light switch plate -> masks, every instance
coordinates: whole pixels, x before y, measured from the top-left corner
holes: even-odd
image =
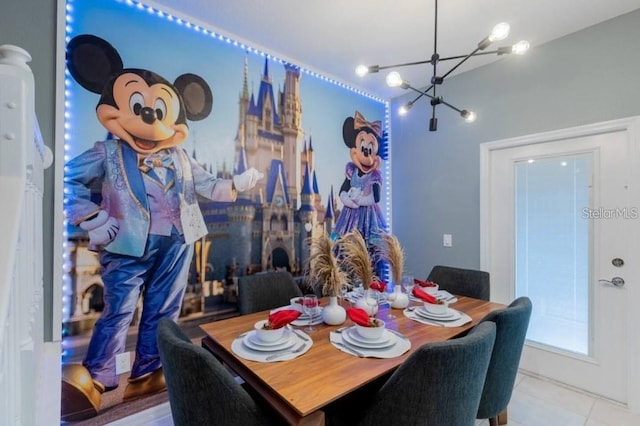
[[[131,357],[130,352],[124,352],[116,355],[116,375],[118,375],[129,372],[131,369]]]
[[[444,234],[443,237],[443,246],[446,247],[452,247],[452,235],[450,234]]]

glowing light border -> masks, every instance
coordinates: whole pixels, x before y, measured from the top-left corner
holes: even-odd
[[[201,34],[238,47],[248,52],[256,54],[282,64],[292,63],[290,62],[216,32],[190,22],[186,19],[163,11],[156,7],[150,6],[137,1],[129,0],[112,0],[116,3],[122,3],[141,12],[152,14]],[[70,318],[69,305],[76,302],[71,300],[73,296],[70,273],[71,267],[67,229],[68,221],[64,218],[63,229],[63,264],[62,295],[62,322],[68,322]],[[307,68],[300,67],[301,72],[316,78],[333,84],[362,96],[381,103],[385,105],[385,127],[390,135],[390,105],[388,101],[355,88]],[[73,101],[69,88],[72,83],[70,74],[65,67],[64,89],[64,164],[70,159],[68,154],[69,150],[71,119],[70,107]],[[391,185],[391,139],[389,136],[388,145],[388,154],[383,173],[385,185],[385,205],[384,212],[390,233],[392,220]],[[70,41],[74,33],[74,6],[75,0],[67,0],[65,7],[65,44]],[[66,352],[63,347],[63,358]]]

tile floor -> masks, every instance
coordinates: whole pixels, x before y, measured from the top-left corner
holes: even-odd
[[[519,373],[508,411],[508,426],[515,426],[626,426],[635,426],[640,425],[640,413],[632,413],[620,405],[557,385],[551,382],[524,375]],[[168,403],[151,409],[110,424],[110,426],[173,426]],[[476,426],[488,426],[488,421],[477,421]]]

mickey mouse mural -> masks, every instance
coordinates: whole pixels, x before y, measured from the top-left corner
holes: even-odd
[[[182,74],[172,83],[149,69],[125,68],[117,50],[106,41],[93,35],[81,35],[72,39],[67,45],[67,67],[72,76],[83,88],[100,95],[96,110],[97,118],[113,137],[99,142],[67,163],[65,169],[65,212],[70,222],[88,232],[90,249],[98,252],[104,285],[104,310],[96,323],[83,364],[63,365],[62,381],[62,420],[76,420],[97,415],[102,394],[119,386],[114,364],[116,355],[124,352],[128,328],[141,295],[143,305],[133,365],[123,399],[128,401],[166,389],[156,341],[157,324],[164,316],[177,320],[187,280],[188,269],[193,253],[193,243],[208,232],[195,195],[217,201],[235,201],[236,192],[250,190],[263,175],[253,168],[230,179],[219,179],[207,172],[179,146],[189,137],[188,120],[195,121],[207,118],[211,114],[213,94],[205,80],[194,74]],[[101,200],[98,205],[92,198],[92,188],[101,188]]]
[[[356,111],[353,117],[347,117],[342,125],[343,141],[348,148],[351,161],[347,163],[345,170],[345,178],[339,192],[339,197],[344,206],[337,220],[334,230],[335,234],[342,235],[357,229],[365,239],[371,252],[375,252],[379,237],[387,231],[387,225],[379,206],[382,184],[382,176],[379,170],[381,161],[387,158],[386,136],[383,132],[381,121],[367,121],[360,112]],[[376,272],[381,276],[381,270]]]

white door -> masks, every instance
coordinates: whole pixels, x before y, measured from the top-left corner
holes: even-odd
[[[636,283],[637,262],[636,243],[631,241],[640,221],[640,206],[634,203],[638,198],[630,184],[634,151],[633,139],[627,130],[613,125],[608,131],[579,129],[490,144],[483,148],[482,211],[482,268],[491,272],[492,300],[507,303],[519,296],[529,296],[533,303],[533,311],[520,367],[524,370],[627,404],[635,385],[629,381],[636,373],[632,356],[637,338],[629,324],[632,318],[630,298],[637,293],[629,291]]]

